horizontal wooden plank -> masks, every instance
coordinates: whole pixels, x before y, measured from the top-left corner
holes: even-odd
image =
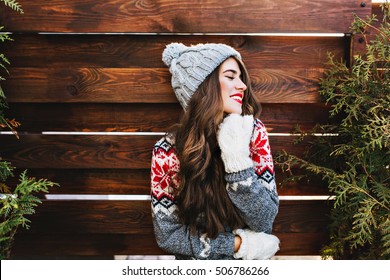
[[[67,235],[27,234],[21,234],[16,236],[16,240],[13,247],[11,259],[67,259],[114,259],[114,255],[170,255],[158,247],[153,235],[149,234],[141,235],[111,234],[91,234],[85,235],[71,234]],[[314,234],[308,233],[281,233],[277,235],[281,241],[281,249],[277,252],[276,256],[292,255],[296,257],[310,255],[320,255],[320,249],[327,243],[329,238],[327,233],[318,233]]]
[[[35,214],[31,216],[32,225],[26,234],[34,233],[69,234],[109,234],[113,233],[120,234],[149,234],[153,233],[153,226],[151,216],[150,201],[96,201],[76,200],[72,201],[50,200],[43,200],[43,203],[37,209]],[[274,226],[274,233],[309,233],[324,232],[324,222],[328,221],[327,215],[329,210],[329,202],[325,201],[302,201],[298,200],[294,201],[289,201],[281,200],[280,207]]]
[[[369,0],[364,7],[360,5],[361,1],[345,0],[336,0],[312,1],[308,0],[296,1],[269,0],[261,1],[251,0],[238,2],[231,0],[222,2],[212,0],[204,1],[199,5],[191,1],[158,0],[152,2],[148,1],[104,0],[61,0],[49,2],[41,0],[23,2],[24,15],[18,15],[5,9],[0,13],[1,25],[7,26],[9,31],[42,32],[192,32],[235,32],[347,32],[354,13],[365,15],[369,13],[371,6]]]
[[[27,235],[18,235],[13,249],[11,259],[113,259],[115,255],[170,255],[159,248],[158,247],[153,236],[149,235],[63,235],[40,235],[31,234]],[[279,234],[278,236],[282,243],[281,250],[275,255],[319,255],[320,249],[328,240],[327,234],[303,234],[289,233],[287,234]]]
[[[124,102],[131,103],[148,102],[157,103],[161,102],[166,103],[175,103],[177,101],[171,87],[169,73],[168,69],[142,69],[120,68],[79,68],[75,69],[71,68],[52,69],[28,68],[14,68],[10,70],[10,76],[4,84],[4,89],[7,93],[7,97],[10,102],[108,102],[119,103]]]
[[[23,124],[18,129],[21,133],[26,132],[56,131],[91,132],[164,132],[169,131],[170,127],[176,123],[179,119],[182,109],[178,103],[172,104],[102,104],[52,103],[48,104],[36,103],[10,103],[10,109],[5,113],[9,117],[14,118]],[[289,104],[264,103],[262,106],[262,111],[260,118],[266,126],[268,131],[274,133],[291,133],[298,124],[304,130],[310,130],[315,124],[323,124],[328,122],[328,107],[321,103]]]
[[[158,247],[153,234],[134,235],[124,234],[116,234],[111,234],[59,234],[55,235],[45,234],[21,234],[17,235],[12,251],[11,259],[66,259],[105,259],[109,260],[114,258],[115,255],[170,255]]]
[[[182,110],[179,103],[171,104],[127,104],[123,103],[109,104],[98,103],[96,104],[86,103],[82,104],[74,103],[52,103],[48,104],[36,103],[10,103],[6,116],[14,118],[22,123],[18,130],[31,132],[52,131],[70,131],[89,132],[93,131],[108,132],[165,132],[178,120]]]
[[[281,233],[277,235],[280,240],[281,248],[279,252],[277,252],[276,256],[280,255],[281,256],[285,255],[289,256],[297,256],[298,260],[300,255],[321,255],[321,250],[325,245],[329,244],[329,235],[326,231],[327,225],[324,225],[324,232],[322,233],[311,234],[299,233]]]
[[[93,136],[65,135],[61,136],[51,135],[20,135],[20,139],[16,140],[14,136],[8,135],[3,135],[1,157],[5,160],[10,161],[15,167],[24,168],[67,168],[71,169],[76,168],[132,168],[136,169],[149,167],[153,145],[162,136]]]
[[[98,255],[147,254],[164,254],[155,243],[150,213],[150,202],[104,202],[88,201],[80,202],[44,201],[32,218],[32,225],[29,231],[23,230],[18,234],[14,249],[14,258],[21,256],[29,258],[61,258],[61,256],[78,255]],[[276,219],[273,233],[281,238],[281,249],[277,254],[318,254],[318,249],[327,239],[327,230],[329,207],[328,203],[315,201],[281,201],[279,213]],[[67,211],[63,211],[66,207]]]
[[[61,169],[94,168],[122,168],[141,169],[150,168],[150,163],[152,152],[152,148],[155,142],[162,137],[158,135],[143,136],[127,135],[52,135],[28,134],[26,135],[20,135],[20,139],[17,141],[13,135],[2,135],[1,157],[5,160],[11,162],[16,168],[57,168]],[[298,145],[294,144],[295,137],[270,136],[270,143],[273,153],[278,151],[285,150],[293,154],[302,155],[308,147],[303,142]]]
[[[49,194],[80,194],[84,195],[88,194],[103,195],[150,195],[150,168],[147,169],[139,169],[135,170],[129,169],[28,169],[27,175],[30,177],[40,178],[44,178],[60,184],[60,187],[54,187],[50,189]],[[11,187],[15,186],[18,182],[19,174],[24,170],[20,169],[16,169],[14,172],[14,177],[7,180],[7,184]],[[38,195],[42,198],[44,198],[45,192]]]
[[[264,36],[230,35],[217,36],[207,35],[142,35],[110,35],[106,34],[98,35],[71,35],[19,34],[12,34],[13,41],[2,42],[2,51],[11,62],[11,67],[18,68],[134,68],[166,68],[161,59],[162,53],[166,45],[172,42],[181,42],[186,45],[210,42],[229,44],[240,52],[249,70],[258,68],[281,69],[291,68],[314,69],[322,68],[328,52],[333,52],[338,57],[343,57],[345,37],[280,36]]]
[[[10,102],[72,102],[117,103],[176,103],[177,101],[170,84],[170,75],[167,68],[152,69],[110,68],[45,69],[35,68],[11,68],[10,76],[4,84],[4,89]],[[252,69],[251,78],[254,93],[262,103],[315,103],[320,101],[318,94],[318,84],[322,74],[322,69]]]
[[[50,188],[50,194],[54,194],[111,195],[150,195],[150,168],[133,170],[131,169],[29,169],[27,173],[29,177],[44,178],[60,184],[60,187]],[[306,179],[298,182],[285,182],[287,178],[291,177],[291,173],[284,173],[280,168],[276,168],[275,172],[278,191],[279,195],[329,195],[326,184],[318,179],[311,178],[310,180]],[[14,178],[8,180],[7,183],[11,188],[17,185],[20,172],[24,170],[16,169]],[[294,175],[301,174],[303,171],[295,170]],[[38,195],[44,199],[44,192]]]

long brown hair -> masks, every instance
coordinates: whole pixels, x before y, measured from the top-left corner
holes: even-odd
[[[214,238],[220,233],[225,231],[225,226],[232,229],[244,227],[245,223],[228,196],[226,186],[224,165],[221,158],[221,152],[217,140],[217,130],[224,117],[223,104],[219,80],[219,67],[207,77],[194,94],[176,129],[175,138],[175,146],[180,162],[180,170],[179,174],[180,182],[177,195],[177,200],[179,211],[179,219],[194,232],[198,230],[202,233],[206,233],[208,237]],[[259,106],[252,95],[249,76],[244,64],[239,60],[235,58],[240,67],[243,82],[248,86],[244,94],[242,108],[243,114],[257,115],[259,111]]]

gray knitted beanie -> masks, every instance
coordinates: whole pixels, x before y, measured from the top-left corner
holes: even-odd
[[[224,44],[211,44],[213,43],[193,45],[188,47],[181,43],[172,43],[167,45],[162,55],[162,60],[169,68],[169,70],[172,75],[171,83],[177,98],[184,109],[186,109],[193,94],[204,80],[222,63],[229,57],[234,56],[241,59],[240,55],[236,50],[229,46]]]

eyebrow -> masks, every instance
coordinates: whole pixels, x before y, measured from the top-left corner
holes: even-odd
[[[232,73],[237,74],[237,71],[232,69],[228,69],[222,72],[224,73],[229,72],[234,72]]]

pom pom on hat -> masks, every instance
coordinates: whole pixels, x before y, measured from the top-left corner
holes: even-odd
[[[207,44],[199,44],[188,47],[181,43],[172,43],[167,45],[162,54],[162,60],[169,68],[172,77],[171,81],[174,92],[182,107],[186,109],[191,98],[202,82],[222,63],[228,58],[233,56],[241,60],[241,55],[233,48],[224,44],[215,44],[211,43]]]
[[[173,59],[177,59],[183,51],[184,52],[187,48],[184,44],[180,43],[172,43],[168,45],[167,45],[164,51],[163,50],[162,58],[163,62],[169,67],[171,66],[171,63]]]

